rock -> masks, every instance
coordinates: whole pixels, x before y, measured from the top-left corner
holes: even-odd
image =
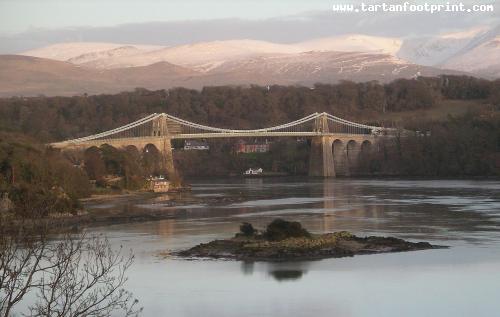
[[[234,238],[223,240],[215,240],[211,242],[198,245],[190,249],[174,253],[183,257],[208,258],[223,258],[248,261],[283,261],[306,260],[352,256],[360,254],[366,254],[409,251],[431,249],[444,247],[432,245],[426,242],[419,242],[415,243],[392,237],[358,237],[346,231],[316,235],[312,235],[297,222],[289,222],[278,219],[270,224],[265,232],[260,234],[246,235],[239,233]],[[249,224],[244,226],[249,228]]]

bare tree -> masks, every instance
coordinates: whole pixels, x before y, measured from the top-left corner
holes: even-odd
[[[14,307],[22,300],[29,291],[36,287],[34,279],[36,274],[41,271],[41,262],[44,256],[46,244],[41,241],[25,241],[24,243],[20,241],[21,233],[7,233],[2,230],[0,237],[0,316],[10,316]]]
[[[22,232],[5,234],[0,231],[0,316],[7,317],[12,315],[14,307],[22,302],[28,293],[32,293],[36,298],[35,303],[28,307],[25,316],[62,316],[66,317],[89,316],[110,316],[112,312],[126,316],[137,316],[142,309],[137,308],[138,301],[133,298],[131,293],[123,288],[127,278],[125,274],[134,259],[132,255],[124,256],[121,248],[117,251],[113,250],[108,240],[101,237],[87,237],[83,235],[74,236],[66,235],[61,239],[56,241],[49,241],[44,231],[35,235]]]

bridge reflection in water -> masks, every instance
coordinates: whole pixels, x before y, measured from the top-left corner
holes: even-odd
[[[174,202],[166,200],[162,201],[155,198],[135,206],[155,210],[163,210],[176,218],[159,221],[154,223],[155,233],[163,237],[167,241],[175,236],[177,237],[187,234],[186,226],[190,226],[193,220],[202,224],[205,219],[216,219],[217,231],[209,224],[205,227],[201,225],[197,233],[202,236],[216,232],[226,232],[229,236],[237,232],[239,223],[247,221],[251,222],[258,228],[263,229],[273,218],[280,217],[295,219],[300,219],[304,226],[316,232],[332,232],[341,230],[368,231],[380,231],[386,224],[382,221],[391,207],[371,202],[370,193],[364,191],[362,187],[346,185],[346,181],[339,182],[331,180],[317,181],[310,179],[303,183],[297,183],[295,179],[246,179],[242,182],[232,183],[221,186],[214,185],[211,189],[218,194],[200,193],[196,188],[201,185],[195,185],[194,193],[187,194],[179,201],[173,196]],[[132,203],[126,209],[134,208]]]
[[[370,230],[377,231],[380,229],[378,220],[385,211],[385,207],[381,205],[366,204],[366,198],[361,189],[343,184],[339,184],[331,181],[325,180],[323,183],[323,199],[324,218],[322,223],[324,232],[332,232],[337,231],[341,228],[349,227],[351,231],[353,225],[357,225],[356,230],[364,230],[370,226]],[[366,221],[371,222],[368,226]]]
[[[373,149],[372,145],[382,138],[393,136],[397,131],[393,129],[384,128],[351,122],[324,112],[322,113],[314,113],[303,118],[287,123],[267,128],[244,130],[217,128],[190,122],[165,113],[154,114],[118,128],[85,137],[54,143],[50,146],[62,149],[85,149],[106,144],[116,147],[122,147],[135,146],[141,153],[147,146],[154,145],[162,155],[163,165],[169,174],[175,174],[171,141],[175,139],[207,139],[220,138],[271,137],[305,137],[311,139],[310,165],[309,176],[334,177],[338,175],[349,176],[352,168],[357,165],[360,157]]]

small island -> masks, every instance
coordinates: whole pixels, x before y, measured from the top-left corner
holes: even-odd
[[[256,230],[251,223],[243,223],[240,227],[240,232],[230,239],[216,240],[198,245],[189,249],[178,252],[175,254],[182,257],[197,258],[218,258],[248,261],[286,261],[313,260],[329,258],[337,258],[365,254],[411,251],[441,248],[446,247],[433,245],[427,242],[411,242],[392,237],[379,237],[375,236],[363,237],[358,237],[346,231],[316,235],[309,232],[298,222],[291,222],[280,219],[274,219],[264,231]]]

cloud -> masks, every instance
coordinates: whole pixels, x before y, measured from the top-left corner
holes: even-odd
[[[318,38],[350,33],[361,33],[369,35],[400,37],[427,35],[450,31],[455,31],[483,25],[498,25],[500,20],[498,7],[495,12],[470,14],[460,13],[444,13],[436,14],[420,13],[416,14],[394,13],[351,14],[327,12],[309,12],[298,15],[257,20],[231,19],[201,20],[162,22],[154,22],[120,25],[109,27],[83,27],[52,29],[34,29],[18,34],[0,36],[0,54],[18,53],[23,51],[56,43],[81,41],[98,42],[109,42],[131,44],[176,45],[204,41],[235,39],[250,39],[263,40],[281,43],[289,43]]]

